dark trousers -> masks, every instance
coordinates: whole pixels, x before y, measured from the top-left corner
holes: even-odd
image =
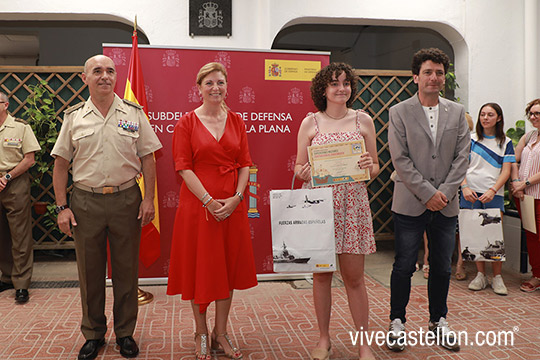
[[[404,324],[406,320],[406,307],[409,301],[411,286],[411,278],[415,270],[415,265],[417,261],[419,248],[423,241],[423,233],[427,230],[430,272],[428,282],[428,292],[430,321],[439,321],[440,317],[447,317],[447,298],[451,273],[451,259],[455,245],[455,241],[457,217],[446,217],[439,212],[433,212],[428,210],[416,217],[393,213],[395,237],[395,258],[391,278],[391,309],[390,320],[400,318]]]
[[[15,289],[28,289],[31,281],[33,265],[33,248],[34,242],[32,236],[32,224],[30,190],[30,179],[28,174],[24,173],[11,181],[8,184],[0,193],[0,261],[1,281],[14,284]]]
[[[107,252],[107,238],[109,243],[111,261],[114,302],[113,310],[115,335],[119,338],[132,335],[136,325],[138,310],[137,294],[139,250],[141,227],[140,222],[137,218],[141,199],[141,195],[138,185],[113,194],[95,194],[74,188],[71,199],[71,205],[77,224],[74,228],[74,235],[80,286],[83,319],[81,325],[81,331],[87,340],[104,338],[107,330],[107,320],[104,313]]]

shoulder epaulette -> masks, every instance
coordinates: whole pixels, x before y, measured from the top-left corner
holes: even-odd
[[[129,100],[125,99],[123,99],[123,102],[134,107],[141,109],[143,109],[143,106],[140,105]]]
[[[25,124],[23,125],[28,125],[28,122],[24,120],[19,118],[15,118],[15,121],[18,122]]]
[[[66,109],[64,113],[67,114],[68,114],[84,106],[85,102],[84,101],[77,104]]]

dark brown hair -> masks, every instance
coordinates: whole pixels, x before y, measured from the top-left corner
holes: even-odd
[[[448,56],[441,50],[437,48],[430,48],[426,49],[422,49],[414,54],[411,67],[413,75],[418,75],[422,64],[426,61],[430,60],[435,63],[443,65],[445,74],[447,73],[450,64],[450,60]]]
[[[483,127],[480,120],[480,115],[483,108],[488,106],[494,109],[500,119],[495,126],[495,136],[497,140],[499,147],[503,146],[506,139],[504,128],[504,120],[502,108],[496,103],[486,103],[480,107],[480,108],[476,125],[476,132],[478,140],[482,140],[485,136]]]
[[[310,89],[312,99],[316,108],[320,111],[326,110],[327,104],[327,100],[325,95],[327,87],[333,79],[334,75],[336,79],[344,72],[346,75],[346,79],[351,83],[351,95],[346,104],[347,108],[351,108],[357,91],[357,81],[350,65],[343,63],[331,63],[319,71],[312,80],[312,83]]]

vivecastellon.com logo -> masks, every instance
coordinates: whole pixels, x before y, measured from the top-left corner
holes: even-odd
[[[406,331],[399,335],[398,339],[392,340],[388,331],[364,331],[362,327],[359,331],[349,331],[352,346],[363,345],[373,346],[371,345],[383,346],[390,341],[395,342],[399,345],[410,346],[430,346],[441,345],[440,339],[435,332],[425,330],[421,328],[417,331]],[[450,346],[456,343],[461,346],[514,346],[514,335],[520,330],[516,325],[512,330],[502,331],[478,331],[471,335],[465,331],[449,331],[446,335],[452,334],[448,337],[453,339],[454,343],[449,343]]]

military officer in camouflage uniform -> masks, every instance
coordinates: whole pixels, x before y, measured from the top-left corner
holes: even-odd
[[[8,112],[9,99],[5,93],[0,92],[0,227],[0,269],[1,273],[0,284],[0,292],[15,288],[15,300],[19,303],[24,303],[28,301],[29,297],[28,289],[31,281],[33,262],[33,247],[30,190],[30,178],[27,171],[34,163],[34,152],[40,150],[40,146],[30,126],[23,120],[13,118]]]
[[[87,60],[82,77],[89,89],[90,97],[87,101],[74,106],[66,110],[63,124],[52,154],[55,158],[53,181],[56,198],[59,228],[65,233],[74,236],[77,258],[83,315],[81,329],[86,341],[79,353],[79,360],[94,359],[103,345],[107,327],[107,320],[105,316],[105,286],[107,251],[107,239],[110,247],[114,304],[113,310],[115,335],[122,357],[136,357],[139,349],[132,336],[136,325],[138,309],[137,294],[139,250],[141,228],[154,218],[154,205],[155,161],[152,153],[162,147],[147,119],[141,106],[119,98],[114,92],[117,76],[114,63],[109,57],[98,55]],[[74,186],[69,207],[66,192],[69,165],[71,161]],[[143,200],[135,178],[142,171],[146,188]]]

